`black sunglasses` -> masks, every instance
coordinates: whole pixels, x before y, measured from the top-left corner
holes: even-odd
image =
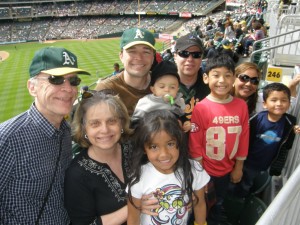
[[[117,95],[113,90],[109,89],[102,89],[104,90],[96,91],[91,90],[89,91],[84,91],[81,96],[81,98],[82,100],[90,98],[97,94],[102,95],[100,94],[109,95],[115,96]]]
[[[184,58],[188,58],[190,55],[194,58],[201,58],[202,56],[202,52],[195,52],[183,51],[179,51],[177,52],[180,57]]]
[[[242,74],[238,75],[239,80],[244,83],[246,83],[250,81],[251,84],[258,85],[259,83],[259,78],[257,77],[249,77],[249,76],[245,74]]]
[[[47,78],[49,82],[49,83],[55,85],[59,85],[63,84],[67,79],[69,81],[71,86],[77,86],[81,83],[81,79],[78,77],[77,76],[66,78],[62,76],[55,76],[51,75]]]

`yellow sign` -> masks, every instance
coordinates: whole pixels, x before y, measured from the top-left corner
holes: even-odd
[[[267,73],[266,76],[266,80],[269,81],[277,82],[281,82],[283,74],[282,76],[282,68],[276,67],[268,67]]]

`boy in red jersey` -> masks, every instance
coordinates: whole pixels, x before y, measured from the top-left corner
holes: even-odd
[[[192,127],[189,138],[189,146],[191,156],[202,164],[204,168],[211,177],[211,181],[214,183],[217,201],[210,211],[207,219],[209,225],[222,224],[228,224],[224,215],[223,202],[224,198],[227,193],[227,188],[230,181],[234,183],[240,182],[242,175],[243,163],[246,158],[248,151],[249,136],[248,111],[245,101],[231,96],[230,91],[233,85],[235,78],[234,73],[235,69],[235,65],[232,59],[227,55],[222,54],[207,60],[206,71],[203,77],[204,83],[208,84],[211,91],[209,95],[195,106],[191,119]]]

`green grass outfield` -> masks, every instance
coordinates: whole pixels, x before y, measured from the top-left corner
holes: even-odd
[[[113,71],[113,63],[118,62],[122,68],[122,65],[119,58],[119,45],[120,41],[117,37],[116,39],[111,39],[89,40],[85,41],[75,40],[58,41],[51,43],[25,43],[4,45],[0,45],[0,51],[5,51],[9,53],[9,57],[4,61],[0,62],[0,123],[28,109],[33,101],[33,98],[29,95],[26,84],[29,77],[29,67],[35,52],[41,48],[51,46],[63,47],[71,51],[78,57],[79,67],[85,69],[90,72],[93,76],[81,76],[82,82],[80,86],[89,85],[97,81],[99,77],[105,77]],[[162,43],[157,41],[156,47],[160,50]]]

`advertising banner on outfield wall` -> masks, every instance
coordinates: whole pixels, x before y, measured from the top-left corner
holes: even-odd
[[[179,17],[186,18],[191,18],[192,17],[192,13],[188,12],[183,12],[179,14]]]
[[[159,34],[159,39],[161,39],[172,40],[173,38],[173,36],[169,34]]]

